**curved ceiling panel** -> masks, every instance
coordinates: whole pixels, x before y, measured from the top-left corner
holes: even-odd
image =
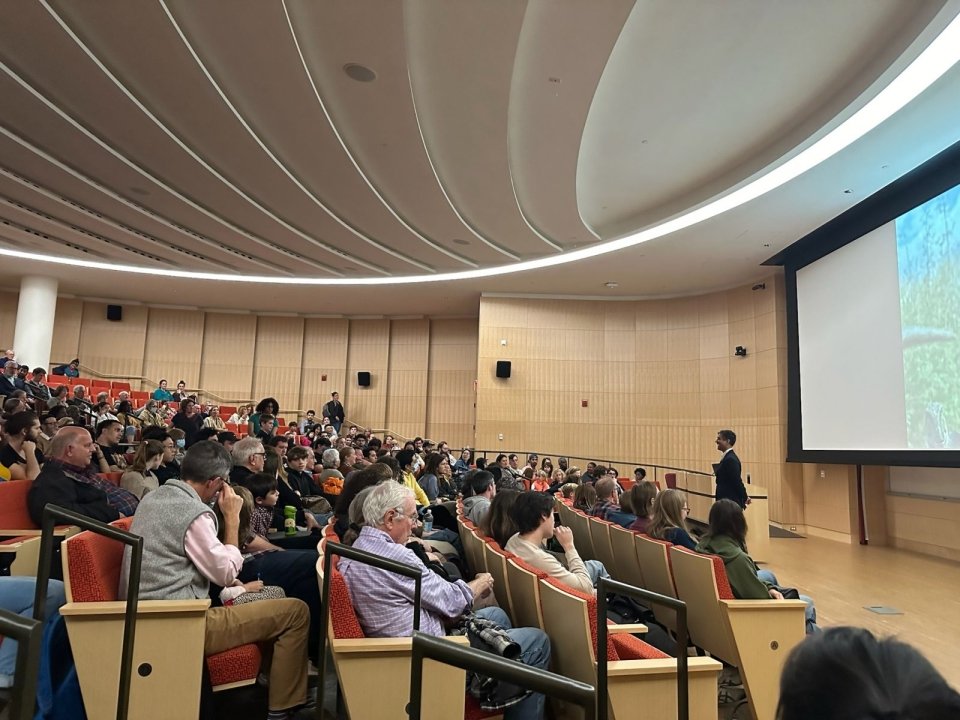
[[[580,142],[589,109],[609,55],[634,4],[634,0],[608,0],[603,3],[558,3],[551,0],[529,0],[522,28],[512,81],[509,112],[510,167],[519,203],[528,221],[547,235],[569,247],[577,247],[595,242],[600,238],[583,223],[577,207],[576,180]]]
[[[524,258],[553,254],[558,246],[542,238],[527,224],[517,204],[510,172],[508,137],[509,101],[515,58],[527,5],[526,1],[480,3],[469,0],[429,3],[406,0],[403,6],[410,79],[418,119],[431,160],[452,202],[470,224],[499,244],[507,245]]]
[[[286,3],[291,28],[302,53],[305,70],[316,85],[316,104],[323,103],[349,153],[387,205],[434,241],[484,264],[494,264],[516,256],[482,236],[477,236],[465,225],[445,198],[422,143],[412,99],[403,24],[403,4],[366,0],[346,3]],[[357,82],[343,70],[349,64],[360,64],[377,74],[373,82]],[[350,32],[361,27],[363,32]]]
[[[606,238],[626,234],[695,205],[737,183],[794,148],[842,110],[876,79],[943,6],[943,1],[906,3],[895,0],[813,0],[800,3],[639,2],[629,17],[599,85],[583,136],[577,182],[580,210],[586,222]]]

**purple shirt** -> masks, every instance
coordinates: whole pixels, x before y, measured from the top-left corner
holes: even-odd
[[[347,584],[352,603],[365,634],[370,637],[406,637],[412,635],[414,586],[413,579],[344,558],[339,561],[339,568]],[[473,593],[463,580],[448,582],[427,568],[414,552],[397,543],[384,531],[369,527],[363,527],[353,547],[386,558],[420,568],[422,578],[420,631],[436,636],[446,636],[444,621],[458,618],[472,606]]]

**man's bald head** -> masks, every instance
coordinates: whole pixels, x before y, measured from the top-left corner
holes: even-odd
[[[89,432],[85,428],[79,427],[67,426],[60,429],[51,441],[48,453],[50,458],[78,466],[85,466],[89,464],[93,449],[93,441]]]

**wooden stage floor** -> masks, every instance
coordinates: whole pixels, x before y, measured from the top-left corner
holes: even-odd
[[[853,545],[812,537],[798,539],[771,538],[771,561],[760,566],[774,571],[782,585],[797,588],[814,599],[820,626],[848,625],[864,627],[881,636],[894,635],[921,651],[943,675],[954,688],[960,689],[960,564],[893,548]],[[903,615],[878,615],[863,608],[875,605],[891,606],[903,611]]]

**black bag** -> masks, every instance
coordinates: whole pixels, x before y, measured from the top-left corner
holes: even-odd
[[[775,589],[781,593],[784,599],[791,600],[799,600],[800,596],[799,591],[795,588],[789,588],[785,587],[773,586]]]

